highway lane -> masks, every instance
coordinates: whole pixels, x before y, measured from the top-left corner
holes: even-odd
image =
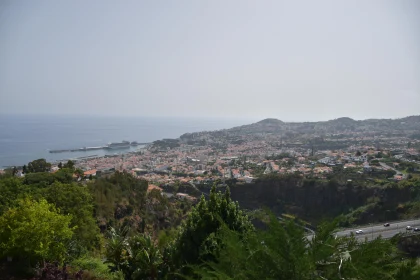
[[[409,226],[413,227],[413,229],[416,227],[420,228],[420,218],[415,220],[403,221],[391,223],[389,227],[385,227],[382,225],[375,225],[349,229],[337,232],[336,235],[339,236],[350,236],[351,232],[353,232],[358,240],[364,240],[366,237],[369,241],[378,237],[378,236],[382,236],[382,238],[390,238],[399,233],[413,232],[413,230],[409,231],[406,230],[406,227]],[[362,230],[364,234],[356,234],[356,230]],[[314,235],[308,235],[308,239],[311,240]]]

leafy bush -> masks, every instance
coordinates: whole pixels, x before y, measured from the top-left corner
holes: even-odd
[[[74,228],[69,227],[72,216],[68,215],[61,215],[57,209],[53,205],[42,199],[38,202],[28,199],[18,201],[18,206],[15,208],[11,208],[4,213],[0,218],[0,255],[4,257],[7,256],[27,258],[34,261],[39,260],[59,260],[63,259],[66,251],[66,244],[72,237]]]
[[[201,200],[191,212],[180,230],[174,246],[175,246],[174,262],[179,264],[186,263],[196,263],[206,259],[206,248],[213,248],[217,241],[217,232],[224,223],[231,229],[243,233],[253,230],[253,226],[250,221],[248,216],[239,208],[239,204],[231,200],[229,188],[227,188],[225,193],[217,192],[214,185],[210,193],[210,198],[206,201],[203,196]]]
[[[115,280],[119,279],[124,280],[123,275],[121,271],[111,272],[107,264],[104,263],[101,259],[89,256],[84,256],[80,258],[75,260],[71,264],[72,268],[78,270],[83,270],[83,279],[100,280]]]

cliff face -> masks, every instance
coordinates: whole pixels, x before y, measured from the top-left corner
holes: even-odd
[[[251,184],[237,185],[231,187],[231,193],[232,199],[237,200],[242,208],[253,209],[267,207],[276,214],[285,213],[290,213],[310,222],[316,223],[325,218],[333,218],[342,214],[346,214],[357,208],[374,202],[378,207],[373,210],[380,211],[380,209],[391,209],[394,211],[388,211],[387,216],[383,215],[372,217],[370,213],[366,213],[367,217],[363,217],[364,213],[360,213],[360,219],[370,219],[374,218],[383,219],[390,219],[395,211],[396,207],[399,203],[409,201],[412,195],[409,189],[399,189],[395,187],[385,188],[381,186],[362,186],[352,183],[346,183],[342,184],[332,181],[309,180],[296,177],[297,178],[273,178],[263,179]]]

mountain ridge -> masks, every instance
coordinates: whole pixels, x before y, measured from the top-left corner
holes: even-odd
[[[289,135],[293,137],[300,135],[320,135],[342,133],[348,134],[353,133],[372,134],[372,133],[387,134],[403,134],[407,136],[418,134],[420,130],[420,115],[414,115],[401,118],[391,119],[373,119],[357,120],[347,117],[342,117],[326,121],[308,122],[286,122],[273,118],[267,118],[254,123],[234,127],[227,129],[213,131],[190,133],[183,134],[180,138],[184,139],[204,134],[210,135],[216,137],[221,134],[229,134],[237,136],[241,135],[264,134],[274,134]]]

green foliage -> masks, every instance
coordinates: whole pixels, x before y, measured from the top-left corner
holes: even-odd
[[[2,256],[24,257],[33,260],[59,260],[63,259],[66,248],[66,244],[71,238],[73,234],[73,228],[69,227],[72,217],[69,215],[65,216],[60,214],[58,210],[51,204],[49,204],[43,199],[38,202],[29,199],[19,200],[17,207],[8,209],[0,218],[0,251]]]
[[[353,211],[352,211],[343,217],[344,218],[340,220],[340,225],[344,227],[349,227],[359,223],[363,216],[370,215],[370,214],[374,208],[379,204],[375,203],[370,203],[363,206],[359,207]]]
[[[62,183],[71,183],[73,180],[73,170],[69,168],[63,168],[54,173],[55,180]]]
[[[380,164],[378,160],[373,160],[369,163],[372,165],[376,166],[380,166]]]
[[[40,195],[61,210],[61,213],[69,214],[73,217],[71,221],[71,226],[75,228],[75,232],[74,239],[81,243],[86,248],[91,249],[98,245],[98,239],[99,229],[93,216],[93,201],[92,196],[86,186],[74,184],[64,184],[56,182],[45,188],[40,190]]]
[[[113,271],[121,270],[126,278],[135,280],[139,279],[158,279],[163,273],[164,266],[163,257],[158,246],[155,245],[150,235],[142,234],[137,234],[133,236],[129,236],[129,228],[123,228],[118,230],[111,228],[109,232],[109,237],[106,248],[106,253],[107,263],[109,263]]]
[[[9,169],[4,169],[4,172],[2,173],[0,173],[0,180],[2,180],[8,178],[13,177],[12,169],[8,168]]]
[[[24,178],[24,184],[29,185],[35,186],[39,188],[45,187],[53,183],[56,179],[54,173],[44,172],[39,172],[35,173],[28,173]]]
[[[127,227],[122,228],[118,229],[111,227],[108,233],[108,238],[106,246],[106,262],[111,264],[112,271],[120,270],[126,266],[127,251],[128,245],[129,247],[128,236],[129,228]]]
[[[74,165],[75,165],[73,161],[69,160],[68,161],[68,162],[63,165],[63,168],[67,168],[73,170],[74,170]]]
[[[398,168],[402,170],[404,170],[411,173],[420,173],[420,165],[413,162],[401,162]]]
[[[330,216],[356,209],[339,221],[342,225],[363,222],[367,219],[412,216],[418,215],[420,207],[420,180],[414,178],[396,183],[383,180],[381,185],[375,184],[374,174],[357,174],[355,170],[344,169],[336,170],[325,179],[304,179],[299,175],[263,175],[256,183],[242,185],[233,189],[234,197],[244,198],[248,209],[264,204],[294,215],[279,222],[276,217],[266,213],[251,213],[256,218],[260,218],[261,228],[269,228],[263,231],[255,230],[248,217],[231,198],[229,187],[223,195],[213,187],[208,200],[202,199],[190,212],[191,202],[168,198],[156,190],[147,193],[148,181],[140,180],[125,172],[117,172],[111,176],[81,183],[73,182],[73,173],[84,173],[74,169],[74,163],[69,162],[55,173],[45,172],[48,163],[38,160],[31,163],[33,171],[22,178],[12,177],[12,173],[0,176],[0,257],[9,256],[35,261],[46,260],[69,260],[72,268],[85,270],[84,279],[179,279],[180,275],[197,279],[381,279],[419,279],[419,270],[415,271],[413,262],[401,260],[401,256],[392,242],[378,239],[370,243],[356,241],[354,237],[333,237],[337,223],[321,224],[314,238],[307,238],[301,226],[297,225],[299,218]],[[98,244],[103,240],[96,222],[100,223],[102,231],[110,227],[104,249]],[[179,229],[174,228],[181,220],[185,221]],[[190,186],[176,185],[179,191]],[[106,257],[106,263],[101,262],[100,257]],[[352,182],[351,186],[346,182],[350,178]]]
[[[161,272],[163,261],[162,255],[159,248],[153,243],[152,238],[148,235],[140,234],[142,235],[137,235],[130,239],[129,243],[130,249],[130,255],[128,260],[129,266],[132,271],[130,271],[131,279],[158,279]]]
[[[24,178],[24,184],[28,185],[32,185],[33,187],[42,188],[47,186],[50,185],[56,181],[63,183],[70,183],[73,181],[72,174],[73,174],[72,170],[65,168],[64,168],[54,173],[46,172],[31,173],[27,174]]]
[[[291,221],[281,224],[275,217],[271,216],[268,231],[249,232],[244,236],[224,226],[220,233],[221,242],[226,245],[215,256],[215,261],[208,261],[203,264],[190,266],[198,279],[277,279],[282,280],[337,279],[416,279],[415,263],[408,261],[401,261],[401,257],[396,250],[394,245],[389,241],[377,239],[372,242],[357,242],[354,237],[334,237],[334,230],[336,223],[323,224],[318,229],[317,235],[310,240],[305,236],[303,230]]]
[[[16,200],[30,196],[34,199],[45,199],[50,203],[54,204],[56,208],[60,209],[62,214],[71,214],[72,218],[70,226],[75,228],[75,234],[73,237],[73,244],[77,243],[84,248],[91,249],[98,244],[98,239],[99,229],[93,216],[93,201],[88,189],[84,186],[72,183],[72,171],[64,168],[55,173],[41,172],[27,174],[24,179],[16,178],[5,178],[0,181],[0,214],[4,213],[8,208],[17,206]]]
[[[88,184],[88,188],[93,196],[95,204],[95,214],[99,220],[114,220],[116,211],[116,205],[131,205],[134,212],[129,214],[140,214],[146,202],[146,193],[148,185],[147,181],[138,179],[132,176],[131,174],[122,172],[117,172],[109,178],[101,178],[93,181]]]
[[[171,228],[168,230],[163,230],[159,232],[158,239],[158,244],[159,248],[163,249],[171,245],[174,240],[175,240],[177,233],[176,229],[175,228]]]
[[[28,188],[22,184],[22,180],[18,178],[10,177],[6,177],[0,180],[0,215],[5,212],[8,208],[16,206],[16,199],[21,198],[23,194],[29,192]]]
[[[120,271],[111,272],[107,264],[103,263],[102,260],[94,257],[86,256],[77,259],[71,262],[71,266],[78,271],[81,269],[85,271],[84,275],[84,279],[119,280],[123,280],[125,275]]]
[[[49,164],[45,159],[38,159],[28,163],[27,170],[28,173],[45,172],[51,171],[50,170],[51,166],[50,162]]]
[[[224,194],[217,192],[214,185],[210,193],[210,198],[206,201],[203,196],[200,201],[192,210],[181,228],[175,244],[174,259],[175,263],[194,263],[198,262],[200,258],[205,259],[209,248],[214,248],[217,244],[217,234],[222,224],[226,224],[228,228],[241,233],[245,233],[254,229],[245,213],[239,209],[239,204],[231,201],[229,189]]]

